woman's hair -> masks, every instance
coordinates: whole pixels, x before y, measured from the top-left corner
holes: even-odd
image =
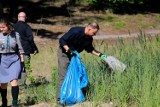
[[[2,18],[0,19],[0,23],[2,23],[6,24],[6,25],[11,32],[14,30],[13,26],[10,21],[6,18]]]

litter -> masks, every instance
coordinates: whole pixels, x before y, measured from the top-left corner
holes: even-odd
[[[118,72],[122,72],[126,69],[126,65],[119,60],[113,56],[107,56],[107,58],[103,60],[109,65],[109,66],[112,70],[113,72],[120,71]]]

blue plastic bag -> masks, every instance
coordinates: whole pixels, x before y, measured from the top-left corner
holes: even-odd
[[[79,103],[84,101],[85,99],[84,94],[83,96],[82,88],[85,88],[87,86],[88,82],[88,78],[84,64],[81,62],[79,53],[75,51],[76,55],[77,56],[73,56],[70,63],[68,67],[68,71],[67,72],[63,83],[61,88],[60,95],[60,103],[63,104],[70,106],[76,103]]]

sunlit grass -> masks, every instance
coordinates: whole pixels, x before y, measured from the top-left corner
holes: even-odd
[[[116,45],[110,46],[104,40],[98,41],[94,41],[94,45],[96,49],[101,51],[108,55],[114,56],[120,60],[127,65],[127,70],[122,73],[116,72],[112,72],[108,69],[108,65],[98,57],[92,55],[85,52],[85,51],[80,54],[83,62],[87,70],[89,80],[89,84],[87,89],[86,101],[92,102],[96,105],[100,105],[98,104],[113,102],[115,105],[123,107],[129,106],[142,107],[160,107],[160,91],[159,93],[160,87],[160,72],[159,74],[160,66],[160,56],[159,46],[160,40],[158,36],[153,38],[142,33],[140,35],[129,43],[124,41],[123,39],[119,39]],[[39,45],[40,52],[38,56],[38,54],[32,58],[32,65],[33,71],[41,75],[42,72],[45,72],[44,78],[48,79],[47,75],[51,75],[51,81],[42,84],[38,86],[33,87],[34,83],[31,87],[28,87],[28,93],[32,94],[32,99],[35,100],[35,103],[43,101],[51,101],[55,100],[56,87],[57,79],[57,50],[58,45],[54,45],[53,47],[47,45],[43,47]],[[49,57],[46,59],[43,57]]]
[[[91,63],[90,60],[85,61],[86,58],[84,58],[88,72],[89,77],[90,79],[90,87],[89,92],[88,99],[91,99],[93,101],[102,101],[107,102],[111,101],[120,106],[134,105],[142,107],[149,107],[153,106],[156,107],[160,106],[158,101],[160,98],[156,93],[159,93],[159,72],[160,66],[159,68],[160,60],[159,62],[160,57],[159,54],[160,54],[159,50],[159,46],[155,46],[155,43],[159,42],[159,39],[153,39],[142,34],[137,38],[138,39],[132,41],[130,44],[126,44],[121,41],[119,45],[112,48],[107,48],[107,47],[103,50],[112,50],[108,53],[117,57],[128,66],[125,72],[121,74],[122,73],[109,73],[107,68],[105,67],[106,65],[99,61],[99,59],[95,57],[94,59],[94,56]]]
[[[146,24],[148,23],[145,24],[144,22],[143,24],[139,24],[138,27],[142,29],[143,28],[153,28],[157,25],[151,24]]]
[[[51,75],[53,71],[53,69],[57,69],[57,50],[58,46],[57,42],[55,44],[41,45],[40,44],[38,45],[39,53],[35,55],[32,55],[31,58],[31,64],[33,72],[32,71],[31,75],[36,76],[41,76],[46,77],[47,80],[51,80],[52,75],[51,77]]]

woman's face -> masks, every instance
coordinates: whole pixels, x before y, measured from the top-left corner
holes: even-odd
[[[0,32],[4,34],[8,33],[9,32],[9,28],[7,27],[5,23],[0,23]]]

